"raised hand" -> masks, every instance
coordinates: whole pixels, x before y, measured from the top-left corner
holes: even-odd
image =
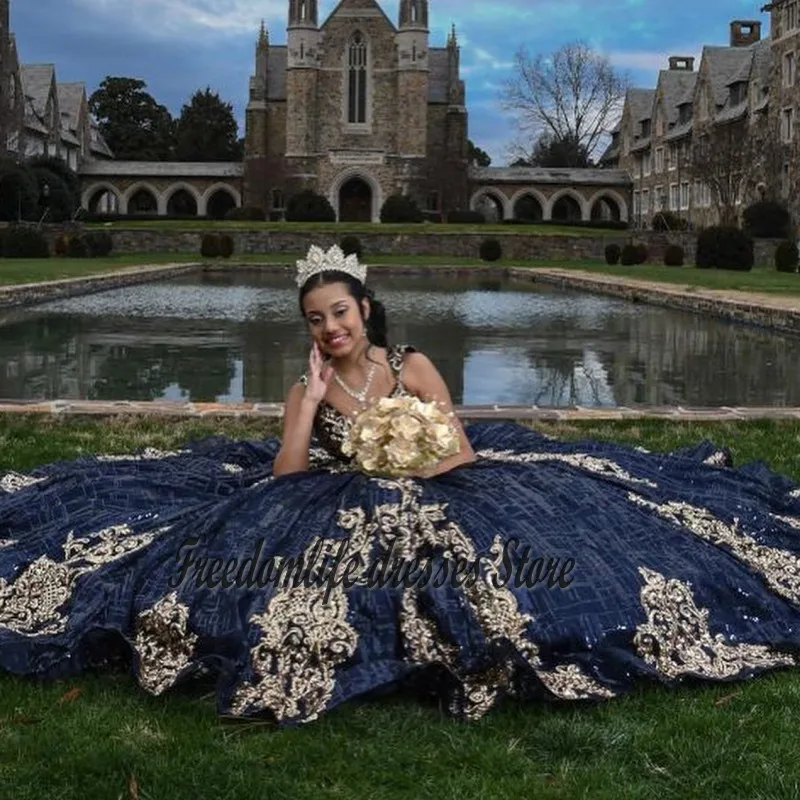
[[[318,404],[324,399],[326,393],[334,372],[333,368],[329,365],[325,365],[321,352],[315,341],[309,357],[309,363],[308,378],[306,387],[305,396],[308,400]]]

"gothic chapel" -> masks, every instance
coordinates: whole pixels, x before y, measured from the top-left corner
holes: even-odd
[[[459,50],[453,29],[444,48],[429,47],[428,0],[400,0],[398,26],[394,25],[375,0],[342,0],[320,26],[318,18],[318,0],[289,0],[287,45],[272,45],[263,23],[256,47],[255,73],[251,78],[246,120],[244,204],[261,206],[275,218],[283,211],[287,196],[305,187],[327,196],[340,221],[378,221],[384,199],[395,193],[411,194],[423,210],[438,211],[468,207],[467,117],[464,82],[460,79]]]

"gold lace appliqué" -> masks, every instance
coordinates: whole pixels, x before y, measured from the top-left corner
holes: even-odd
[[[763,545],[743,532],[737,519],[728,524],[714,516],[710,511],[681,502],[675,501],[659,505],[630,492],[627,498],[633,503],[654,513],[710,543],[723,546],[745,565],[763,576],[768,586],[778,594],[796,604],[800,604],[800,557],[791,552]]]
[[[477,451],[476,456],[483,459],[508,463],[534,463],[558,461],[599,476],[614,478],[633,484],[646,486],[652,488],[657,488],[657,484],[647,479],[634,477],[614,461],[582,453],[571,454],[526,452],[522,453],[515,453],[511,450],[499,451],[491,449]]]
[[[134,646],[139,659],[139,682],[142,687],[153,694],[158,695],[173,685],[181,671],[190,664],[196,642],[198,637],[188,631],[189,608],[178,601],[175,591],[138,615],[135,624],[135,637]]]
[[[634,637],[634,644],[641,657],[669,680],[688,674],[713,679],[735,678],[748,669],[763,669],[795,665],[796,657],[772,650],[766,646],[753,644],[727,644],[721,634],[712,635],[709,629],[709,610],[698,607],[688,584],[676,579],[670,579],[651,569],[640,567],[639,571],[645,582],[641,592],[641,601],[647,616],[647,622],[639,626]]]
[[[31,562],[12,583],[0,578],[0,626],[26,636],[50,635],[64,632],[69,616],[59,611],[71,595],[78,578],[129,554],[145,547],[170,528],[169,526],[136,534],[127,524],[108,527],[82,538],[75,538],[73,531],[69,534],[64,545],[64,561],[57,562],[44,555]]]

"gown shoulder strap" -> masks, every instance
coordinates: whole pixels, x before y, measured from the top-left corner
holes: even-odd
[[[404,364],[405,355],[408,353],[416,352],[416,348],[408,344],[397,344],[390,347],[387,351],[387,360],[397,381],[402,384],[402,371]]]

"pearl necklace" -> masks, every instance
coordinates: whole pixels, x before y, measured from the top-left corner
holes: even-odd
[[[367,406],[366,399],[374,377],[377,365],[373,362],[369,368],[364,386],[358,391],[354,390],[341,379],[338,373],[334,372],[334,378],[337,383],[342,389],[346,393],[357,401],[363,407]]]

